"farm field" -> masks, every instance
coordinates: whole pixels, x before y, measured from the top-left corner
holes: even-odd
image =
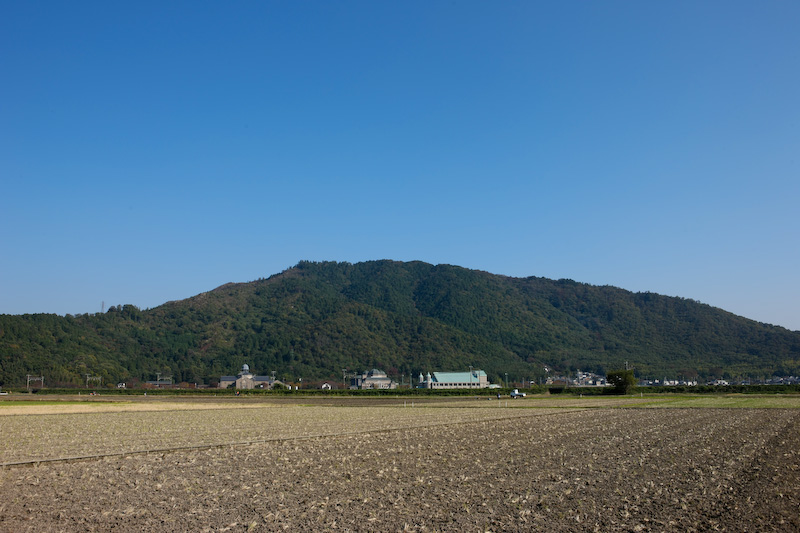
[[[722,403],[739,408],[681,407],[679,400],[646,398],[527,399],[511,402],[464,399],[441,401],[384,400],[351,402],[339,398],[334,405],[305,400],[273,402],[173,401],[82,404],[0,405],[0,531],[501,531],[799,531],[800,523],[800,409],[785,408],[797,399],[755,408],[732,397]],[[85,411],[61,410],[72,405]]]
[[[473,408],[458,408],[458,403],[446,403],[451,408],[411,407],[410,400],[405,408],[395,400],[394,406],[340,407],[288,404],[281,405],[258,403],[232,405],[159,402],[156,406],[149,404],[95,404],[71,406],[51,405],[18,406],[11,412],[18,416],[0,416],[0,464],[36,461],[46,461],[202,447],[275,442],[289,439],[316,438],[392,430],[412,430],[448,424],[552,415],[552,411],[488,407],[489,402],[472,403]],[[80,411],[48,414],[49,410],[76,406]]]

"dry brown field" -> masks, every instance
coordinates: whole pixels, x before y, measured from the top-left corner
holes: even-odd
[[[284,399],[277,401],[242,399],[174,399],[15,404],[0,404],[0,531],[482,531],[800,531],[800,408],[638,408],[663,403],[646,399],[571,399],[563,402],[540,397],[513,401],[462,399],[403,400],[399,399]]]

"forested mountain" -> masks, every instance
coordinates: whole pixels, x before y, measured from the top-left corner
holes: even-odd
[[[55,315],[0,315],[0,381],[7,386],[25,384],[25,374],[44,375],[48,386],[83,384],[87,373],[102,376],[105,383],[155,379],[157,373],[172,375],[175,382],[211,383],[247,364],[258,374],[276,373],[289,380],[341,379],[343,369],[359,370],[376,367],[398,376],[438,370],[464,370],[471,366],[484,369],[495,382],[507,372],[510,379],[537,379],[545,365],[557,371],[583,370],[601,373],[631,363],[641,376],[733,377],[800,374],[800,333],[756,322],[692,300],[544,278],[513,278],[447,265],[432,265],[420,262],[375,261],[355,264],[303,262],[279,274],[253,282],[229,284],[188,299],[141,311],[132,305],[114,306],[104,313],[63,317]]]

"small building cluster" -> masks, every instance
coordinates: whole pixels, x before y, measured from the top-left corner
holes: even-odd
[[[386,373],[375,368],[353,376],[350,381],[350,389],[396,389],[398,385],[395,381],[388,377]]]
[[[639,380],[638,385],[641,386],[698,386],[698,381],[694,380],[672,379],[667,379],[666,376],[663,380],[655,379],[656,380],[645,379]],[[728,382],[722,383],[712,383],[716,385],[722,385],[720,384],[728,385]]]
[[[261,388],[271,389],[277,384],[283,384],[274,378],[274,376],[256,376],[250,370],[249,365],[244,364],[241,370],[237,376],[221,376],[219,383],[218,388],[227,388],[233,386],[237,389],[252,389]]]
[[[574,380],[574,384],[578,386],[588,387],[597,386],[606,386],[607,382],[605,377],[589,372],[582,372],[578,370],[576,379]]]
[[[603,376],[589,372],[583,372],[578,369],[576,376],[574,377],[566,375],[562,376],[551,376],[548,369],[548,374],[544,382],[547,385],[558,385],[584,387],[603,387],[608,385],[606,378]]]

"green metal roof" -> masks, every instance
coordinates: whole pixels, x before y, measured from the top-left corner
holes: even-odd
[[[436,372],[432,373],[432,380],[439,383],[468,383],[473,382],[477,383],[481,377],[486,377],[485,371],[477,370],[470,373],[469,371],[465,372]]]

